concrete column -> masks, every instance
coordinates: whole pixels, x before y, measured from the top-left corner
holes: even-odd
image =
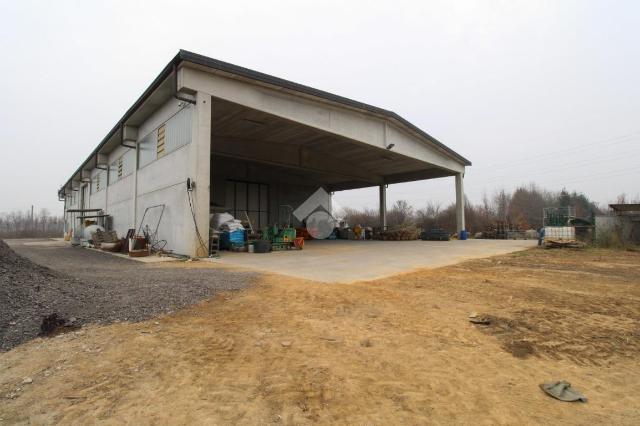
[[[108,214],[109,210],[108,205],[109,207],[109,201],[108,197],[109,185],[108,178],[109,180],[109,168],[110,166],[108,160],[108,154],[97,153],[96,166],[104,168],[106,165],[106,170],[99,170],[100,173],[105,172],[104,187],[105,195],[104,210],[104,214]],[[106,217],[105,220],[106,223]]]
[[[379,187],[379,210],[380,222],[380,226],[383,230],[387,228],[386,209],[386,185],[382,183]]]
[[[132,197],[132,223],[133,221],[132,227],[138,231],[137,214],[137,210],[138,202],[137,198],[138,190],[138,151],[137,146],[134,150],[134,169],[133,174]]]
[[[209,235],[210,181],[211,166],[210,162],[211,148],[211,95],[197,91],[195,109],[193,116],[192,139],[189,149],[189,176],[195,184],[192,196],[194,203],[197,228],[205,245],[204,249],[196,235],[195,225],[191,225],[192,233],[191,237],[192,241],[190,255],[194,257],[201,256],[208,257]],[[187,220],[193,224],[193,220],[187,201]]]
[[[134,151],[134,163],[132,193],[132,223],[131,227],[137,230],[139,225],[137,221],[137,209],[138,201],[137,203],[138,183],[138,155],[137,140],[138,136],[137,127],[125,125],[122,129],[122,139],[125,144],[131,146],[135,146]]]
[[[463,184],[463,173],[459,173],[455,175],[456,202],[456,218],[457,232],[461,231],[466,229],[465,220],[464,206],[465,200]]]

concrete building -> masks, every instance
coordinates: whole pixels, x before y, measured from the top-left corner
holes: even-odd
[[[627,204],[610,204],[609,207],[613,214],[596,216],[595,220],[596,236],[596,240],[605,240],[614,236],[621,244],[627,244],[640,245],[640,204],[636,203],[629,203]]]
[[[178,253],[192,255],[203,254],[196,233],[196,225],[206,243],[211,212],[226,211],[238,216],[248,214],[257,227],[280,221],[280,205],[297,206],[320,187],[329,192],[375,186],[379,186],[381,226],[386,226],[386,184],[455,176],[458,230],[465,229],[463,178],[469,161],[393,112],[186,51],[180,51],[59,190],[59,198],[64,201],[68,229],[79,230],[82,214],[73,210],[101,209],[121,237],[128,229],[157,223],[160,209],[149,210],[143,224],[142,217],[149,206],[164,205],[157,236],[167,241],[166,248]],[[193,183],[192,192],[187,191],[187,179]]]

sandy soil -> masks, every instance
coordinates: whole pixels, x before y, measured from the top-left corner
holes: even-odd
[[[298,424],[321,423],[356,424],[640,424],[640,254],[631,252],[531,250],[510,255],[471,261],[446,268],[412,273],[374,282],[330,285],[266,275],[257,286],[231,294],[221,294],[210,300],[171,315],[141,323],[91,327],[50,339],[37,339],[0,356],[0,423],[131,424]],[[569,381],[589,398],[589,403],[563,403],[541,393],[538,383],[562,379]],[[467,316],[473,311],[491,316],[491,326],[470,325]]]

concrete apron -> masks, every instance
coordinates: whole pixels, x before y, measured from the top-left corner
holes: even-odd
[[[219,259],[205,259],[224,266],[245,268],[317,281],[335,283],[346,283],[364,280],[373,280],[424,268],[436,268],[461,262],[466,260],[500,255],[531,248],[537,245],[537,240],[475,240],[442,242],[432,241],[361,241],[339,240],[312,240],[305,243],[304,250],[290,250],[267,253],[221,252]]]

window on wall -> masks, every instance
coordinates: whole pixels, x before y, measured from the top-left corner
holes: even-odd
[[[111,185],[117,182],[118,181],[117,170],[117,162],[114,162],[109,165],[108,178],[108,184]]]
[[[156,146],[157,146],[156,152],[157,154],[157,158],[160,158],[165,155],[165,137],[166,133],[165,131],[166,127],[167,126],[163,125],[157,129],[157,142]]]
[[[100,191],[104,188],[106,184],[105,177],[105,173],[102,171],[98,171],[93,177],[91,181],[91,192],[92,194],[96,193]]]
[[[123,177],[123,157],[121,157],[117,159],[117,178],[120,179]]]
[[[164,123],[143,137],[138,142],[138,167],[141,168],[187,144],[191,141],[192,110],[192,106],[187,106],[179,111]]]
[[[248,215],[254,229],[269,225],[268,204],[268,185],[252,182],[229,180],[226,185],[226,206],[231,210],[229,211],[236,219],[245,220]]]
[[[109,185],[113,184],[134,172],[135,163],[135,152],[133,149],[129,149],[109,165]]]

